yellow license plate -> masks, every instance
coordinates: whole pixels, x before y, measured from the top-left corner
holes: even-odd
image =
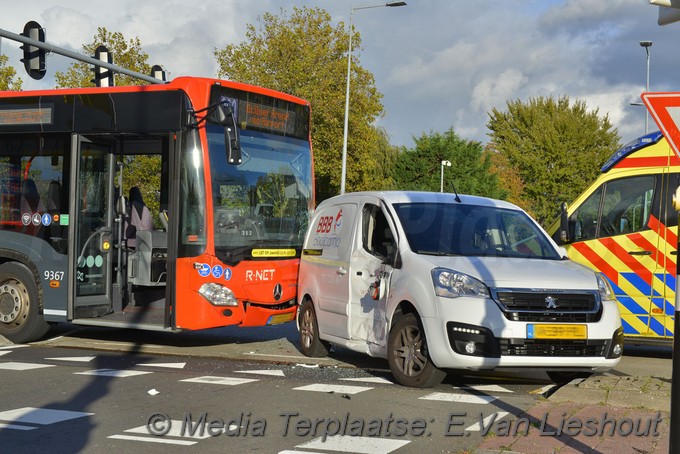
[[[527,339],[587,339],[587,325],[555,324],[529,324],[527,327]]]

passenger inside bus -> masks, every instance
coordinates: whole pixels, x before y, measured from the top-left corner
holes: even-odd
[[[127,240],[127,246],[133,248],[136,246],[136,232],[139,230],[153,230],[153,222],[150,211],[144,202],[141,191],[136,185],[130,188],[129,194],[130,210],[129,212],[125,235]]]

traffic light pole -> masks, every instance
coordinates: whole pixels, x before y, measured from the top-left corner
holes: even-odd
[[[152,77],[148,75],[127,69],[114,64],[83,55],[69,50],[52,45],[48,43],[32,39],[25,36],[0,29],[0,37],[3,37],[39,48],[44,49],[48,52],[58,54],[96,66],[106,68],[117,73],[123,74],[156,84],[164,84],[166,81]]]

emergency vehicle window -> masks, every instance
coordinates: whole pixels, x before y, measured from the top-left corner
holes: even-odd
[[[584,241],[596,238],[598,222],[598,218],[599,208],[601,200],[603,187],[601,186],[571,215],[569,224],[570,228],[570,237],[577,241]]]
[[[647,175],[616,180],[606,183],[602,209],[601,222],[599,233],[599,237],[604,237],[631,233],[645,229],[651,212],[656,179],[655,175]]]
[[[665,185],[664,196],[663,211],[660,215],[660,219],[663,225],[670,227],[678,225],[678,214],[673,205],[673,197],[678,187],[680,187],[680,173],[673,173],[668,175],[668,181]]]
[[[366,204],[363,209],[362,224],[362,243],[365,250],[379,258],[384,259],[394,252],[396,248],[394,237],[384,214],[378,206],[370,204]]]

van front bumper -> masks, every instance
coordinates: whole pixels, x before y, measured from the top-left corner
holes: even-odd
[[[619,313],[615,302],[604,302],[600,321],[586,324],[587,339],[533,339],[528,334],[531,323],[508,320],[493,301],[471,300],[465,311],[451,310],[452,305],[460,302],[441,299],[445,306],[440,317],[422,318],[430,355],[435,365],[441,368],[480,370],[488,369],[533,367],[546,369],[555,368],[573,368],[581,370],[604,371],[614,367],[620,359],[622,353],[623,337]]]

